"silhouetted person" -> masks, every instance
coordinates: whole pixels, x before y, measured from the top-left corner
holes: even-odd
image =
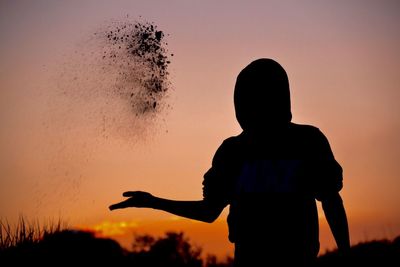
[[[126,192],[122,195],[129,198],[122,202],[110,206],[110,210],[129,207],[147,207],[166,211],[181,216],[206,222],[213,222],[227,205],[231,205],[228,217],[229,240],[235,244],[235,266],[311,266],[316,258],[319,250],[318,218],[316,200],[321,201],[324,212],[340,251],[346,252],[350,246],[347,220],[345,210],[339,192],[342,187],[342,169],[335,159],[327,139],[317,127],[292,123],[289,86],[288,78],[284,69],[272,59],[261,59],[254,61],[242,70],[237,78],[234,95],[236,117],[243,131],[240,135],[226,139],[218,149],[212,161],[212,166],[204,176],[203,186],[203,200],[195,201],[178,201],[159,198],[145,192]]]

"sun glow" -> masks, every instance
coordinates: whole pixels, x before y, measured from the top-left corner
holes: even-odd
[[[98,236],[107,237],[112,237],[125,235],[130,232],[134,229],[138,227],[138,223],[133,221],[125,221],[115,222],[105,221],[98,224],[92,226],[80,227],[78,226],[77,228],[93,232]]]

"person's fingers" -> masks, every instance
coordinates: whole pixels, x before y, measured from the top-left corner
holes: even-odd
[[[119,203],[114,204],[110,206],[109,207],[110,210],[120,209],[124,208],[133,207],[143,207],[147,205],[148,200],[151,196],[149,193],[140,191],[128,191],[123,193],[123,197],[127,197],[129,198]]]
[[[118,209],[118,205],[116,204],[112,204],[114,205],[110,205],[109,208],[110,211],[117,209]]]
[[[128,192],[124,192],[123,195],[125,197],[131,197],[135,195],[138,191],[126,191]]]
[[[110,211],[111,210],[120,209],[128,207],[127,203],[125,202],[127,201],[122,201],[124,202],[117,203],[109,206]]]

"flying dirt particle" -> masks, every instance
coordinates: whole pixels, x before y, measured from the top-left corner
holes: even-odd
[[[130,102],[133,114],[146,114],[160,112],[160,108],[156,108],[156,106],[160,107],[170,87],[168,66],[171,62],[168,57],[168,53],[167,44],[164,40],[165,35],[163,31],[159,30],[154,23],[146,22],[133,22],[117,21],[105,27],[103,31],[96,32],[96,37],[100,38],[106,41],[103,47],[103,57],[104,63],[110,67],[118,69],[119,76],[113,89],[116,94]]]
[[[71,54],[67,54],[57,73],[57,86],[60,98],[54,99],[51,104],[57,112],[53,112],[54,121],[60,124],[62,128],[82,129],[104,140],[106,135],[108,140],[124,140],[135,143],[155,133],[160,128],[159,122],[165,122],[162,118],[171,107],[167,101],[172,87],[169,78],[169,67],[173,54],[168,51],[165,40],[168,35],[158,28],[154,23],[123,19],[106,22],[93,31],[88,33],[82,41],[76,44]]]

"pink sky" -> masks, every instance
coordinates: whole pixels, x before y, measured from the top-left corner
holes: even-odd
[[[202,176],[209,167],[215,150],[225,138],[240,133],[233,110],[233,88],[236,76],[243,67],[256,58],[269,57],[281,63],[288,73],[291,86],[293,122],[317,125],[327,136],[337,159],[344,168],[344,187],[342,194],[348,214],[353,243],[372,238],[390,238],[400,233],[399,187],[400,127],[400,89],[400,34],[398,30],[400,5],[395,1],[196,1],[95,1],[1,1],[0,6],[0,146],[0,217],[13,220],[20,214],[41,219],[62,217],[73,226],[95,226],[105,221],[114,222],[128,221],[138,222],[145,229],[152,229],[151,224],[160,221],[173,228],[170,214],[149,210],[137,209],[109,212],[106,207],[119,199],[124,190],[146,190],[163,197],[178,199],[200,199]],[[113,19],[126,19],[127,14],[130,20],[142,19],[153,22],[167,34],[168,47],[174,54],[170,68],[172,87],[168,101],[171,106],[145,138],[140,135],[103,137],[81,113],[92,110],[82,102],[70,106],[56,94],[61,67],[85,47],[85,42],[95,29]],[[327,230],[322,232],[322,248],[332,247],[332,240]],[[223,229],[205,224],[200,229]],[[175,229],[181,229],[185,224],[180,222]],[[219,244],[228,244],[226,239]]]

